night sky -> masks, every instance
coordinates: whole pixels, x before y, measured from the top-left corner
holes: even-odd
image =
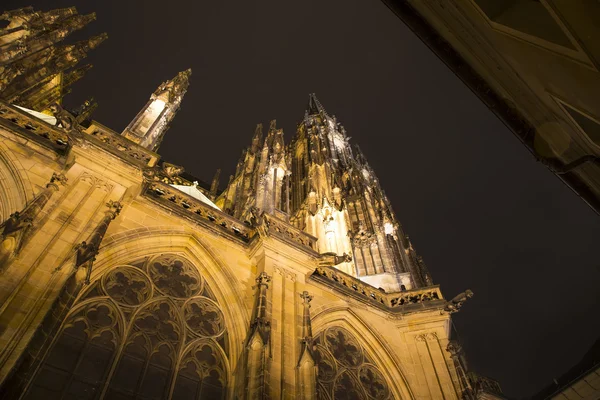
[[[76,5],[80,13],[97,12],[97,19],[76,38],[107,32],[110,38],[87,57],[94,67],[66,99],[67,107],[77,107],[85,98],[94,96],[100,105],[93,118],[120,133],[160,83],[191,67],[193,71],[190,88],[159,152],[165,161],[184,166],[186,171],[209,183],[216,169],[222,167],[221,188],[225,185],[244,147],[249,145],[256,123],[276,119],[289,141],[304,112],[309,93],[314,92],[330,114],[335,114],[355,143],[359,144],[379,177],[397,215],[447,299],[469,288],[476,294],[453,318],[472,370],[499,380],[508,397],[527,397],[545,386],[577,362],[600,334],[599,257],[600,218],[564,184],[535,159],[518,140],[382,2],[370,0],[261,1],[258,5],[245,1],[59,1],[4,1],[0,8],[10,9],[31,5],[40,10]]]

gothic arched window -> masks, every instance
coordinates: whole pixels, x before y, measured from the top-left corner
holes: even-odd
[[[24,394],[24,399],[133,399],[148,400],[173,399],[217,399],[225,397],[228,379],[226,330],[223,313],[197,269],[190,261],[178,255],[167,254],[112,268],[90,286],[77,302],[65,320],[54,342]]]
[[[378,400],[386,400],[392,397],[384,376],[374,363],[364,351],[356,338],[344,328],[338,327],[331,327],[320,334],[314,339],[315,351],[315,360],[318,366],[317,381],[317,393],[319,399],[330,400],[365,400],[369,399]]]

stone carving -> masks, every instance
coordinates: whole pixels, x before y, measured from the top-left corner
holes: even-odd
[[[56,126],[62,127],[65,131],[69,132],[77,128],[77,122],[75,117],[69,112],[62,108],[62,106],[57,103],[53,103],[55,104],[50,105],[49,109],[53,114],[56,119]]]
[[[154,284],[158,290],[169,296],[180,298],[187,298],[198,294],[202,288],[202,279],[194,266],[188,260],[172,255],[165,255],[154,258],[148,262],[148,272]]]
[[[323,253],[318,261],[318,265],[321,267],[332,267],[340,264],[344,262],[352,262],[352,258],[349,254],[344,253],[340,256],[334,253]]]
[[[86,275],[84,283],[89,285],[93,263],[98,252],[101,243],[111,221],[115,219],[120,212],[122,208],[121,204],[117,201],[108,200],[110,201],[106,205],[109,210],[105,212],[105,216],[94,230],[87,241],[84,241],[74,247],[75,255],[75,261],[74,270],[83,267],[86,269]],[[55,272],[62,269],[62,265],[55,269]]]
[[[467,289],[466,291],[460,294],[455,297],[449,302],[447,302],[444,311],[451,313],[458,312],[465,302],[469,299],[473,297],[474,293],[470,290]]]
[[[223,313],[215,302],[205,297],[199,297],[189,300],[184,307],[184,316],[187,326],[194,332],[204,337],[219,337],[225,330],[225,325]]]

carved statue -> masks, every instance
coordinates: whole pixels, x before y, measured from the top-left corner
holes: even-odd
[[[451,313],[458,312],[459,310],[467,300],[473,297],[474,293],[470,290],[467,289],[466,291],[460,294],[455,297],[449,302],[445,305],[444,311]]]

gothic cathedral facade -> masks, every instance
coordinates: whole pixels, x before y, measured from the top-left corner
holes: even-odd
[[[451,339],[451,318],[473,294],[468,290],[450,300],[445,298],[398,222],[376,176],[358,147],[352,146],[342,125],[312,96],[290,144],[284,143],[283,131],[272,121],[266,130],[259,124],[225,189],[219,192],[217,178],[210,187],[197,183],[178,166],[160,160],[157,150],[189,87],[190,69],[161,84],[121,134],[88,117],[94,101],[87,102],[77,113],[63,110],[57,89],[76,79],[86,68],[74,65],[104,39],[103,35],[75,45],[57,45],[64,35],[87,24],[94,16],[79,16],[73,8],[41,13],[28,8],[1,14],[9,24],[0,30],[0,270],[0,399],[447,399],[502,398],[497,383],[468,371],[460,345]]]

